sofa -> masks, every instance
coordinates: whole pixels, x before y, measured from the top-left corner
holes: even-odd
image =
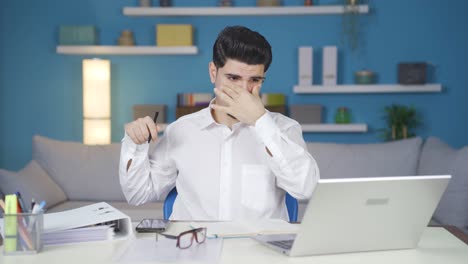
[[[119,185],[118,169],[120,150],[120,144],[116,143],[103,146],[88,146],[81,143],[60,141],[40,136],[33,136],[32,159],[22,170],[16,172],[0,169],[0,192],[7,193],[21,192],[26,201],[33,199],[47,201],[47,212],[56,212],[79,207],[101,201],[105,201],[129,215],[134,222],[145,218],[163,218],[163,200],[156,201],[139,206],[128,205]],[[468,147],[454,149],[437,138],[431,137],[426,140],[417,137],[409,139],[385,143],[367,144],[341,144],[308,142],[307,146],[309,151],[316,160],[319,166],[321,178],[338,178],[450,174],[452,178],[432,218],[432,223],[454,225],[468,233]],[[299,222],[303,215],[308,201],[299,201]]]

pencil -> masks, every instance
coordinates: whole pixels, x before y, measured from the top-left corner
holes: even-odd
[[[156,123],[157,118],[159,113],[160,112],[156,111],[153,119],[153,122]],[[149,134],[148,143],[150,143],[152,139],[151,133]]]

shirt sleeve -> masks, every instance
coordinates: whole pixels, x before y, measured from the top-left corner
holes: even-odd
[[[283,132],[275,122],[268,111],[263,116],[259,118],[255,124],[254,129],[257,135],[271,154],[271,156],[265,151],[270,169],[272,170],[276,177],[277,186],[285,190],[296,199],[306,199],[310,198],[320,177],[317,163],[307,150],[306,144],[302,136],[302,130],[298,122],[292,121]]]
[[[163,197],[175,186],[175,182],[177,175],[177,170],[174,163],[170,158],[168,133],[167,129],[165,135],[160,137],[153,148],[148,142],[140,145],[135,144],[131,138],[126,133],[122,141],[119,169],[119,176],[121,187],[126,198],[129,203],[135,205],[139,205],[151,201],[159,200]],[[131,163],[127,170],[129,159]]]

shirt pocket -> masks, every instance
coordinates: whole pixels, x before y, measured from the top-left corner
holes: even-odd
[[[269,207],[269,204],[273,202],[269,200],[271,199],[274,193],[275,189],[275,178],[268,166],[264,165],[259,165],[247,164],[242,166],[242,179],[241,201],[242,205],[251,209],[258,211],[262,211]]]

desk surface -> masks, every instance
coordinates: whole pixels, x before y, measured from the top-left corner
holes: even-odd
[[[279,263],[319,263],[338,264],[345,263],[349,264],[356,263],[396,263],[400,264],[409,263],[413,264],[422,263],[427,264],[438,263],[464,264],[468,263],[468,246],[445,229],[441,227],[428,227],[424,232],[418,247],[414,249],[345,254],[290,258],[266,247],[249,238],[225,239],[223,243],[223,248],[220,263],[266,263],[270,264]],[[0,253],[0,264],[26,264],[81,263],[87,264],[98,263],[112,263],[113,256],[117,254],[126,242],[125,240],[113,240],[115,241],[91,242],[70,245],[46,246],[41,254],[25,256],[4,256]],[[170,229],[186,230],[187,223],[173,223]],[[136,234],[137,238],[148,235]]]

